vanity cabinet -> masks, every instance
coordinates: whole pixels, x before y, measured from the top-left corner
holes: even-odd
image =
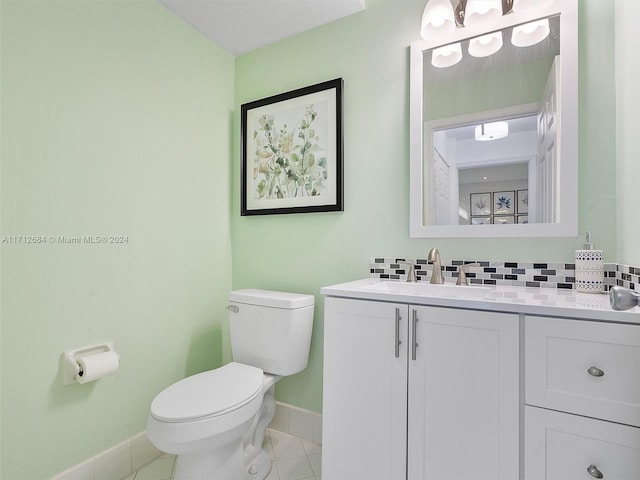
[[[595,478],[628,480],[640,478],[640,381],[640,326],[553,318],[526,316],[525,324],[525,480],[565,480]]]
[[[327,298],[325,302],[324,329],[323,403],[323,442],[322,475],[325,480],[398,480],[406,478],[407,376],[407,305]]]
[[[519,478],[519,319],[517,314],[479,311],[329,297],[325,301],[323,430],[323,479],[328,480],[444,480],[448,479],[511,480]]]

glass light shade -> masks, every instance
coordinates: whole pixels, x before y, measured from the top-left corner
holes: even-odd
[[[479,125],[475,127],[475,141],[487,141],[496,140],[508,136],[509,131],[508,128],[508,123],[503,121],[495,122]]]
[[[472,26],[489,27],[502,16],[502,4],[501,0],[468,0],[465,12],[465,26],[471,27]]]
[[[512,35],[512,44],[517,47],[526,47],[534,45],[542,41],[547,38],[550,32],[549,20],[547,19],[536,21],[514,27]]]
[[[453,6],[449,0],[429,0],[424,10],[421,27],[421,36],[425,39],[436,39],[440,36],[448,34],[454,31],[456,27],[455,23]]]
[[[554,0],[513,0],[513,11],[520,12],[530,12],[538,9],[543,8],[553,3]]]
[[[475,57],[486,57],[492,55],[501,49],[503,45],[503,41],[502,32],[496,32],[494,33],[471,39],[468,50],[469,54]]]
[[[454,43],[456,44],[447,45],[443,47],[437,48],[432,51],[432,58],[431,62],[434,67],[441,68],[446,68],[457,64],[462,58],[462,49],[460,43]]]

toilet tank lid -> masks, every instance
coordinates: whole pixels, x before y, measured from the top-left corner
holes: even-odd
[[[277,308],[294,309],[306,307],[314,305],[314,296],[312,295],[254,289],[243,289],[229,292],[229,301],[234,302],[253,305]]]

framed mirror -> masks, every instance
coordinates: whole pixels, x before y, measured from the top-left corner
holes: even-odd
[[[410,236],[415,238],[468,237],[565,237],[578,235],[578,71],[577,0],[555,0],[551,4],[532,12],[521,13],[516,10],[501,16],[488,28],[464,26],[437,40],[422,40],[411,45],[410,74]],[[533,21],[544,21],[549,31],[543,40],[529,46],[519,45],[515,34]],[[487,39],[498,38],[501,48],[490,54],[474,51],[479,46],[494,49]]]

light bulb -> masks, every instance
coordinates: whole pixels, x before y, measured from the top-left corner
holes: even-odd
[[[462,51],[460,42],[455,44],[447,45],[443,47],[437,48],[432,51],[432,65],[437,68],[446,68],[457,64],[462,58]]]
[[[503,44],[502,32],[494,32],[494,33],[471,39],[468,50],[470,55],[477,57],[487,57],[497,52],[502,48]]]
[[[514,0],[513,5],[513,11],[518,13],[523,12],[530,12],[546,7],[551,4],[552,4],[554,0]]]
[[[502,16],[502,5],[500,0],[468,0],[466,7],[464,24],[468,27],[476,26],[483,27],[489,27]]]
[[[432,40],[455,31],[454,10],[450,0],[429,0],[424,10],[421,27],[421,35],[424,39]]]
[[[547,38],[550,32],[549,19],[543,19],[538,21],[532,22],[514,27],[512,35],[512,44],[517,47],[526,47],[534,45],[542,41]]]

